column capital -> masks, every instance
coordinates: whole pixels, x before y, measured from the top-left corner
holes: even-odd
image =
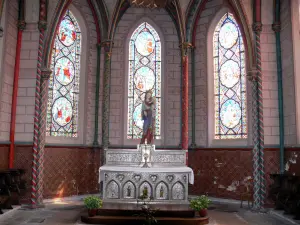
[[[43,31],[45,31],[47,28],[47,21],[43,20],[40,20],[38,23],[38,27],[40,32]]]
[[[253,82],[256,81],[257,81],[257,74],[258,72],[256,68],[254,68],[250,70],[247,72],[247,78],[248,80]]]
[[[25,20],[18,20],[17,25],[18,29],[22,31],[25,29],[26,25],[26,24]]]
[[[180,44],[179,47],[181,50],[183,55],[186,55],[188,50],[189,49],[193,49],[194,47],[191,43],[187,42],[184,42]]]
[[[259,34],[260,32],[261,34],[262,28],[262,23],[260,22],[254,22],[252,28],[254,32]]]
[[[112,40],[106,40],[100,43],[100,45],[104,47],[105,52],[107,52],[111,54],[113,45],[114,44]]]
[[[281,23],[279,22],[274,22],[276,23],[272,24],[272,30],[276,33],[281,31]]]
[[[48,68],[42,68],[41,71],[41,76],[43,80],[49,80],[50,77],[52,73],[52,70]]]

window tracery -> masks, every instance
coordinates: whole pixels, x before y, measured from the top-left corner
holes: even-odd
[[[79,25],[76,19],[69,9],[67,11],[59,25],[55,38],[52,53],[51,66],[52,74],[49,80],[48,105],[47,112],[47,118],[46,135],[51,136],[78,137],[78,110],[79,92],[80,70],[81,44],[81,33]]]
[[[128,93],[128,108],[127,131],[127,139],[138,139],[142,137],[143,125],[143,121],[141,116],[142,102],[143,102],[147,91],[151,90],[153,96],[156,100],[155,121],[155,139],[161,139],[161,43],[159,35],[153,27],[148,22],[144,22],[138,26],[133,33],[129,41],[129,50]]]
[[[215,132],[214,139],[236,139],[247,138],[247,121],[246,98],[246,85],[245,62],[245,52],[242,35],[238,25],[236,21],[231,13],[226,13],[219,22],[216,27],[213,38],[213,55],[214,77],[214,86],[215,106],[214,110],[215,114],[214,118],[215,120]]]

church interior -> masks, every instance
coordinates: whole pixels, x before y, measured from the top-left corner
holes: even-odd
[[[198,221],[189,223],[184,220],[181,224],[238,224],[296,224],[295,219],[300,219],[300,169],[298,156],[300,149],[300,75],[300,0],[0,0],[0,213],[0,224],[8,225],[35,224],[67,224],[57,219],[54,212],[71,218],[68,224],[85,224],[92,221],[77,221],[82,210],[83,196],[100,196],[102,203],[117,205],[121,202],[130,204],[146,191],[154,202],[167,208],[172,204],[188,206],[190,200],[202,195],[211,201],[207,217],[193,216]],[[23,218],[37,214],[40,210],[43,220],[28,221]]]

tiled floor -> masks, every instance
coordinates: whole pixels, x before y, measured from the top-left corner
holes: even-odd
[[[73,225],[84,224],[80,222],[80,215],[86,211],[81,201],[75,200],[76,201],[71,201],[51,203],[47,203],[45,208],[33,210],[26,210],[19,207],[0,216],[0,225]],[[240,209],[238,205],[232,204],[219,203],[214,205],[210,211],[209,209],[210,225],[289,225],[294,224],[284,220],[282,220],[270,213],[255,213],[245,209]]]

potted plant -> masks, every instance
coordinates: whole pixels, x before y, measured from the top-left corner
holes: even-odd
[[[207,209],[209,205],[211,202],[208,198],[207,196],[203,195],[200,196],[196,198],[191,200],[190,203],[190,207],[196,211],[198,211],[200,216],[202,217],[206,217],[207,215]]]
[[[97,215],[97,213],[98,209],[102,207],[102,201],[99,197],[95,196],[89,196],[84,199],[84,203],[86,207],[88,210],[88,215],[91,217]]]

